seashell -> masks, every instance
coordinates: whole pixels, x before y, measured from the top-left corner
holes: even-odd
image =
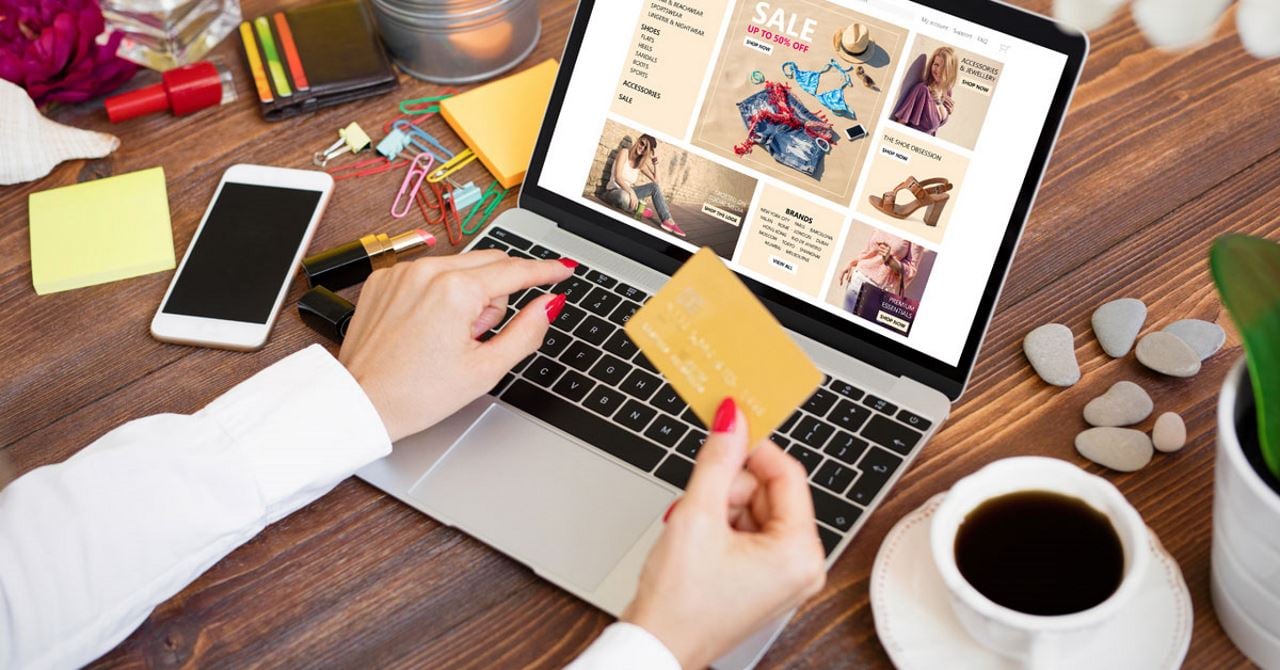
[[[44,177],[57,165],[66,160],[104,157],[119,147],[121,141],[113,135],[79,129],[54,122],[40,114],[25,90],[13,83],[0,79],[0,146],[5,148],[0,153],[0,185],[18,184]]]

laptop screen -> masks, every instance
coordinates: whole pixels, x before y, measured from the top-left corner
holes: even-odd
[[[1064,54],[906,0],[610,0],[592,11],[538,179],[537,185],[607,216],[614,225],[636,229],[690,251],[709,246],[736,271],[838,317],[852,329],[868,329],[951,367],[960,362],[1067,61]]]

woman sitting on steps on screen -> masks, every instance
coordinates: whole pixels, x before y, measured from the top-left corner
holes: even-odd
[[[643,199],[650,198],[660,220],[660,228],[683,238],[687,235],[673,220],[658,182],[657,169],[657,140],[649,134],[642,134],[628,149],[619,151],[614,160],[612,174],[603,197],[607,203],[636,215],[653,216],[653,210],[643,209]],[[643,184],[636,184],[642,175],[651,180]]]

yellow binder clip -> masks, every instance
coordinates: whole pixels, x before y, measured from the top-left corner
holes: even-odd
[[[338,131],[340,138],[324,150],[316,152],[313,156],[313,164],[320,167],[324,167],[328,161],[343,153],[348,152],[355,154],[370,147],[372,143],[370,138],[356,122],[352,122]]]
[[[427,177],[428,182],[436,183],[444,180],[478,157],[471,149],[467,148],[462,151],[457,153],[453,158],[444,163]]]

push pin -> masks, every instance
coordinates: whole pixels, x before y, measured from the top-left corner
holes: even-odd
[[[371,139],[355,121],[339,131],[340,139],[324,150],[313,154],[313,162],[316,166],[324,167],[328,161],[345,152],[357,153],[371,146]]]

